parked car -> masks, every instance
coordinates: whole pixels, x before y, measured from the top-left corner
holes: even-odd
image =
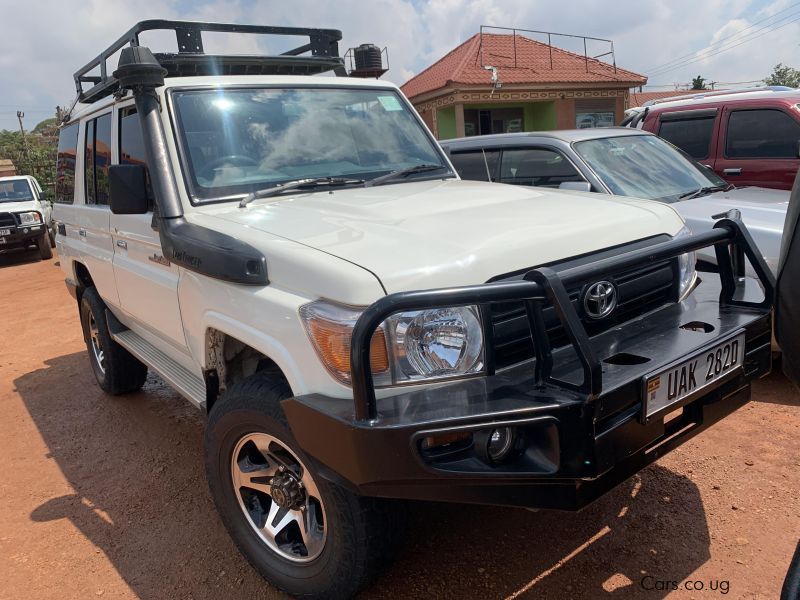
[[[208,415],[204,444],[206,472],[215,506],[239,549],[263,576],[280,588],[307,598],[349,598],[387,564],[401,527],[394,498],[577,510],[748,401],[751,382],[770,369],[772,281],[740,220],[724,220],[715,230],[692,236],[676,211],[666,204],[462,181],[410,103],[392,83],[348,77],[310,77],[314,72],[347,75],[337,49],[340,31],[161,21],[141,22],[74,75],[80,102],[61,128],[62,169],[56,213],[61,267],[80,317],[92,371],[100,387],[111,395],[136,391],[151,369]],[[305,43],[278,56],[210,56],[203,54],[202,33],[208,31],[301,36]],[[738,247],[760,265],[760,283],[727,269],[698,281],[690,253],[701,246]],[[156,55],[138,43],[140,33],[171,28],[185,52]],[[119,53],[118,68],[104,62]]]
[[[754,187],[735,187],[655,135],[634,129],[614,128],[553,131],[548,132],[478,136],[441,142],[462,178],[539,187],[556,187],[649,199],[669,203],[679,212],[695,233],[712,230],[716,221],[715,217],[733,209],[739,210],[763,257],[775,274],[777,268],[782,233],[789,197],[788,192]],[[713,248],[699,250],[698,257],[706,268],[716,265],[716,255]]]
[[[52,258],[52,250],[55,246],[54,233],[52,229],[51,209],[37,180],[33,176],[23,175],[19,176],[0,177],[0,252],[15,249],[22,249],[35,246],[43,260]]]
[[[738,186],[756,186],[786,190],[790,190],[800,163],[800,90],[781,87],[753,91],[723,92],[710,92],[649,103],[632,111],[623,123],[657,134],[682,149],[693,158],[710,167],[725,180]]]

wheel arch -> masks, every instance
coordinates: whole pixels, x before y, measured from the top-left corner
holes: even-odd
[[[287,350],[271,337],[249,327],[232,322],[227,319],[213,318],[204,326],[203,349],[203,373],[207,388],[206,408],[210,411],[218,396],[231,385],[258,372],[269,371],[273,372],[275,377],[283,379],[293,391],[298,387],[298,374],[294,368]]]
[[[74,277],[74,281],[77,283],[76,298],[79,305],[83,293],[86,289],[95,285],[88,269],[84,264],[76,260],[72,261],[72,269]]]

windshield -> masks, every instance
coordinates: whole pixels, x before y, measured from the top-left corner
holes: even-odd
[[[264,88],[254,89],[180,91],[173,94],[189,184],[194,198],[205,199],[248,193],[293,180],[325,177],[371,179],[392,171],[423,164],[447,165],[441,154],[403,100],[392,90],[324,88],[297,89]],[[424,171],[408,179],[431,177],[432,173]]]
[[[32,191],[27,180],[23,179],[0,181],[0,202],[5,202],[28,201],[34,199]]]
[[[588,140],[574,143],[575,150],[597,174],[614,194],[673,202],[688,193],[706,187],[728,187],[727,183],[709,169],[688,158],[667,142],[658,137],[646,135],[633,135]]]

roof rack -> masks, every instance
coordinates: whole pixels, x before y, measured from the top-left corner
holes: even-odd
[[[338,43],[342,38],[341,31],[333,29],[301,28],[166,20],[146,20],[136,24],[106,49],[74,74],[74,80],[78,96],[75,102],[92,103],[117,91],[119,82],[108,72],[107,62],[114,54],[127,45],[134,47],[139,46],[139,35],[145,31],[168,30],[175,32],[178,52],[154,53],[157,60],[167,71],[167,77],[177,77],[203,75],[294,74],[310,75],[334,70],[337,75],[346,75],[343,58],[338,54]],[[221,32],[228,33],[297,36],[307,37],[309,42],[276,55],[211,55],[204,52],[202,32]],[[83,89],[84,84],[93,84],[88,90]],[[96,74],[98,66],[101,73]]]
[[[644,107],[675,101],[697,99],[702,99],[702,98],[737,94],[764,91],[771,91],[775,92],[788,91],[797,91],[793,88],[785,86],[759,86],[757,87],[745,88],[737,90],[699,91],[697,93],[663,98],[648,101],[643,104]]]

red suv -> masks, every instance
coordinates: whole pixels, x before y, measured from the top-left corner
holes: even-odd
[[[784,88],[734,92],[714,92],[651,103],[627,118],[623,123],[652,132],[671,142],[730,182],[738,186],[748,185],[790,190],[800,163],[800,90]]]

